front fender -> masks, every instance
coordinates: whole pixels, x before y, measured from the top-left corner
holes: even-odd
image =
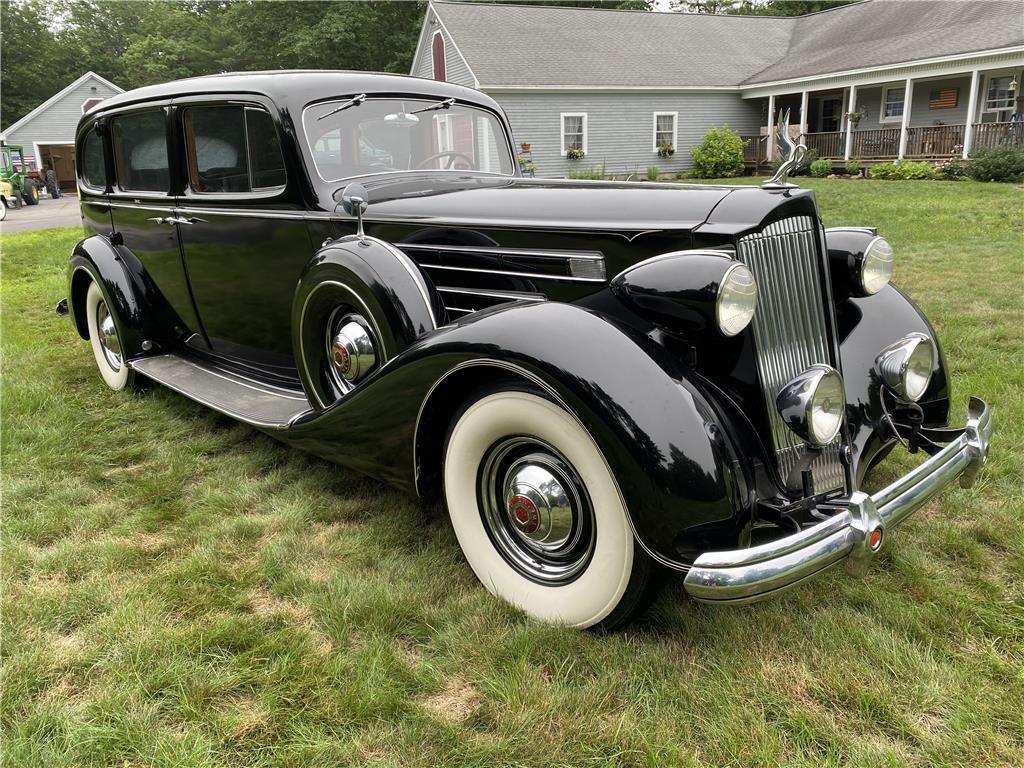
[[[670,375],[656,360],[649,341],[591,311],[561,303],[507,304],[474,315],[422,337],[336,404],[295,423],[282,437],[296,446],[386,480],[423,491],[428,479],[436,474],[454,407],[472,396],[473,375],[487,369],[499,376],[518,378],[542,388],[580,421],[601,449],[618,484],[638,540],[657,560],[675,567],[686,567],[685,554],[704,547],[710,531],[717,531],[722,546],[736,543],[736,523],[743,493],[734,471],[730,446],[709,402],[692,384]]]
[[[875,370],[875,359],[883,348],[913,332],[924,333],[933,341],[937,354],[930,385],[919,402],[924,411],[925,426],[944,427],[948,422],[950,402],[950,386],[945,358],[936,333],[924,314],[904,292],[890,284],[873,296],[849,298],[837,304],[837,317],[843,374],[848,405],[848,420],[858,482],[862,480],[873,461],[892,441],[894,436],[884,418],[881,382]]]

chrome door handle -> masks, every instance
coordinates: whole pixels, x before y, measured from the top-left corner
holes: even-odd
[[[151,217],[146,220],[157,222],[157,224],[167,224],[190,225],[199,222],[205,222],[205,220],[195,217],[186,218],[175,216],[169,216],[167,217]]]
[[[152,221],[158,224],[171,223],[170,217],[166,218],[162,217],[150,217],[146,220]]]

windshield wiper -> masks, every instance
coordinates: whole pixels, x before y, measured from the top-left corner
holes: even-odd
[[[348,101],[342,104],[333,110],[318,117],[317,120],[322,120],[339,112],[347,109],[351,107],[361,105],[366,100],[367,96],[365,93],[353,97]]]
[[[429,111],[434,111],[444,109],[449,109],[455,102],[455,98],[449,98],[441,101],[434,105],[413,111],[411,114],[416,114]]]

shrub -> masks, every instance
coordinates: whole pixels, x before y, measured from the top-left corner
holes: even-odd
[[[811,165],[819,158],[816,150],[808,149],[803,155],[798,165],[790,171],[790,176],[804,176],[809,174]],[[776,172],[783,161],[783,157],[777,156],[771,162],[772,173]]]
[[[657,181],[660,173],[660,169],[655,165],[649,165],[647,168],[647,179],[650,181]]]
[[[964,178],[966,174],[966,164],[960,157],[953,157],[937,162],[932,167],[933,171],[937,178],[948,180],[954,180]]]
[[[860,161],[856,159],[850,159],[845,162],[844,167],[847,174],[854,176],[860,176],[861,166]]]
[[[926,162],[901,161],[894,163],[881,163],[871,168],[870,173],[871,178],[894,180],[910,180],[931,179],[935,178],[935,173],[930,164]]]
[[[832,173],[832,161],[825,159],[817,159],[810,164],[810,171],[813,176],[821,178],[826,177]]]
[[[745,142],[738,134],[730,130],[726,124],[721,129],[711,128],[705,134],[699,147],[690,147],[693,163],[693,176],[700,178],[715,178],[736,176],[742,174],[744,167],[743,157]]]
[[[604,178],[604,165],[598,165],[591,168],[581,167],[573,167],[569,169],[568,178],[580,180],[600,180]]]
[[[964,169],[966,175],[975,180],[980,181],[1012,182],[1024,180],[1024,149],[1009,147],[979,149],[968,161]]]

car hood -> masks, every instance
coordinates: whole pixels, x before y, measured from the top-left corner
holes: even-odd
[[[514,178],[478,175],[405,174],[359,180],[368,191],[369,205],[365,218],[369,221],[394,221],[518,228],[522,227],[603,231],[691,230],[706,221],[717,205],[734,192],[758,190],[721,186]],[[343,188],[333,194],[339,210]]]

